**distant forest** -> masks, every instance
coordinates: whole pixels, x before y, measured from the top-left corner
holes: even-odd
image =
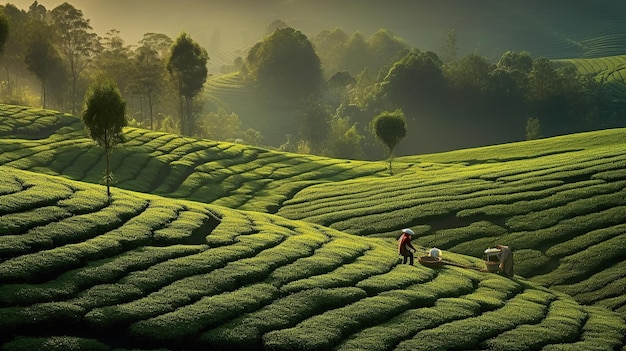
[[[171,70],[172,48],[176,40],[161,33],[145,33],[141,41],[133,46],[125,43],[119,30],[112,30],[102,35],[95,33],[82,11],[67,3],[49,10],[35,1],[26,11],[9,4],[1,7],[9,31],[0,59],[4,71],[0,93],[1,102],[53,109],[80,115],[87,86],[98,76],[106,75],[115,81],[127,103],[131,126],[180,133],[190,136],[240,142],[289,151],[312,153],[340,158],[379,159],[386,156],[371,127],[372,119],[383,112],[401,110],[406,117],[408,132],[395,151],[396,155],[416,154],[538,138],[626,125],[626,112],[611,110],[602,83],[567,66],[543,57],[533,57],[526,51],[507,51],[496,61],[474,53],[460,57],[458,34],[453,27],[441,34],[441,49],[436,52],[413,47],[389,30],[381,29],[367,37],[358,32],[348,33],[339,28],[324,30],[310,38],[281,20],[268,24],[265,35],[211,78],[221,75],[236,77],[242,86],[255,91],[267,110],[281,113],[261,113],[253,118],[264,119],[267,125],[284,126],[278,134],[271,129],[251,129],[245,121],[251,117],[239,116],[235,109],[206,94],[183,97]],[[182,100],[187,99],[190,111],[184,111]],[[209,59],[217,54],[207,50]],[[446,143],[435,142],[443,137]]]

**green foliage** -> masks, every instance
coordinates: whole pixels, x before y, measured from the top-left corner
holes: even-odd
[[[3,348],[19,339],[51,337],[42,331],[74,338],[98,334],[101,343],[115,330],[128,348],[355,349],[485,348],[616,349],[623,347],[623,216],[619,200],[625,180],[619,173],[625,159],[620,153],[623,131],[606,131],[518,144],[399,159],[397,175],[381,177],[385,165],[261,150],[233,144],[204,141],[135,129],[127,129],[126,153],[115,154],[114,167],[134,166],[119,178],[128,187],[155,188],[136,180],[143,173],[168,179],[168,193],[199,199],[213,193],[213,205],[119,190],[110,202],[96,186],[2,166],[0,174],[0,218],[4,259],[0,264],[0,307]],[[42,132],[48,122],[56,128],[66,122],[53,118],[32,126],[46,137],[35,141],[14,136],[30,124],[20,118],[1,134],[2,160],[36,171],[53,173],[71,167],[82,177],[90,177],[103,154],[74,153],[75,160],[53,169],[49,166],[78,135],[67,127],[61,132]],[[482,250],[499,242],[513,246],[518,273],[515,279],[450,265],[439,268],[398,265],[395,236],[404,226],[417,229],[416,244],[444,248],[444,259],[457,265],[482,268]],[[149,165],[149,158],[182,165],[179,173]],[[526,280],[519,272],[596,308],[584,308],[571,298]],[[381,239],[350,235],[332,228],[355,234],[376,233]],[[261,211],[240,211],[235,206],[250,206]],[[272,207],[281,217],[261,212]],[[235,204],[233,209],[214,205]],[[456,252],[473,253],[473,258]]]
[[[89,132],[89,136],[99,145],[104,148],[106,159],[106,170],[105,177],[107,189],[107,194],[110,198],[110,189],[111,171],[109,165],[109,159],[112,147],[121,141],[123,127],[127,125],[126,116],[126,105],[119,90],[114,82],[109,80],[101,80],[92,85],[86,97],[86,106],[83,112],[82,119]]]
[[[414,284],[424,283],[431,280],[435,277],[435,271],[420,267],[416,267],[419,269],[403,265],[397,265],[390,272],[370,277],[357,283],[356,286],[366,291],[370,295],[376,294],[391,290],[402,289]]]
[[[169,56],[167,60],[167,69],[176,87],[178,93],[180,108],[180,122],[181,134],[185,135],[191,131],[194,124],[192,106],[193,100],[202,89],[208,74],[207,63],[209,59],[207,51],[197,43],[186,33],[182,32],[171,46]]]
[[[18,337],[3,346],[3,350],[10,351],[26,351],[30,350],[53,351],[107,351],[111,349],[108,346],[96,340],[69,336],[55,336],[47,338],[31,337]]]
[[[350,287],[351,288],[321,289],[312,289],[292,294],[276,300],[271,304],[255,312],[247,314],[210,331],[204,333],[200,338],[201,342],[210,345],[229,345],[233,347],[260,347],[261,336],[269,331],[289,327],[302,320],[322,313],[327,310],[341,307],[365,296],[362,290]]]
[[[260,90],[278,98],[296,101],[307,98],[320,90],[323,80],[320,60],[308,38],[301,32],[289,27],[279,28],[252,47],[248,53],[246,60],[249,78],[257,85]]]
[[[405,41],[386,29],[382,28],[373,33],[370,37],[366,38],[359,32],[349,34],[338,28],[331,30],[323,30],[311,39],[320,58],[324,69],[328,76],[344,70],[355,76],[364,70],[369,70],[376,73],[389,66],[409,49],[409,45]]]
[[[9,30],[9,21],[7,17],[4,12],[3,10],[1,14],[0,12],[0,55],[4,50],[4,46],[8,38]]]
[[[527,119],[526,130],[526,139],[529,140],[539,139],[543,137],[541,133],[541,128],[539,119],[534,117],[530,117]]]
[[[372,121],[372,127],[377,137],[387,146],[390,156],[393,154],[393,150],[397,145],[406,135],[407,128],[404,113],[398,110],[391,112],[384,112],[375,117]]]
[[[265,305],[270,303],[278,297],[278,292],[276,288],[267,284],[256,284],[221,294],[202,298],[196,302],[169,313],[162,314],[156,317],[135,323],[130,327],[130,332],[133,336],[159,345],[166,344],[175,344],[179,341],[196,336],[202,331],[221,324],[248,311],[253,311]]]
[[[378,94],[377,98],[382,99],[404,111],[407,115],[414,119],[427,111],[426,106],[431,106],[439,102],[440,96],[446,83],[443,71],[443,64],[437,55],[432,52],[416,52],[414,51],[409,53],[394,64],[389,70],[379,88]]]
[[[110,148],[119,142],[123,127],[126,126],[126,118],[125,114],[126,108],[125,103],[122,99],[120,92],[115,83],[109,80],[101,80],[93,84],[86,98],[86,107],[82,117],[85,124],[89,132],[89,136],[101,146],[106,148]]]

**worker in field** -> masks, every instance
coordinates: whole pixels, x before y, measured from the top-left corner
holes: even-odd
[[[416,234],[410,229],[407,228],[402,230],[402,233],[398,241],[398,254],[403,257],[403,264],[409,263],[410,265],[414,265],[414,256],[413,254],[416,250],[414,246],[411,243],[412,236]]]
[[[508,246],[502,245],[496,245],[496,248],[500,250],[499,261],[499,273],[512,277],[514,274],[514,270],[513,255],[511,250]]]

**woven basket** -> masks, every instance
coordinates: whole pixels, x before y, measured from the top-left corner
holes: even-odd
[[[441,259],[440,257],[422,256],[417,258],[419,259],[418,260],[422,265],[430,267],[439,267],[443,265],[444,265],[444,263]]]
[[[488,272],[495,273],[499,271],[499,266],[500,262],[496,261],[485,261],[487,269]]]

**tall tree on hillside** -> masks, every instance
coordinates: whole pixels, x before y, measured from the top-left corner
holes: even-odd
[[[398,143],[406,136],[407,128],[405,115],[400,109],[392,112],[386,111],[383,112],[377,116],[372,120],[372,126],[377,138],[384,143],[388,150],[389,154],[389,164],[390,174],[393,174],[392,166],[393,152]]]
[[[21,10],[9,3],[3,9],[4,18],[6,21],[2,35],[5,37],[2,47],[2,56],[0,56],[0,63],[3,67],[6,75],[3,80],[6,81],[8,92],[13,93],[17,87],[18,74],[26,69],[24,62],[25,46],[26,40],[29,30],[29,25],[28,16],[25,11]]]
[[[144,34],[142,39],[141,39],[132,59],[133,70],[131,75],[128,89],[130,93],[135,95],[140,96],[140,106],[141,120],[144,120],[143,106],[145,101],[148,105],[148,109],[150,129],[155,129],[155,107],[160,106],[162,111],[166,105],[164,102],[172,100],[168,94],[173,94],[170,84],[167,84],[168,80],[168,73],[166,67],[166,63],[173,40],[165,34],[148,32]]]
[[[5,44],[8,38],[9,34],[9,21],[6,15],[5,15],[4,11],[0,11],[0,55],[3,53]]]
[[[94,61],[95,65],[99,71],[106,72],[107,75],[114,79],[123,95],[124,94],[129,83],[132,71],[132,63],[131,59],[132,53],[130,47],[126,45],[120,34],[119,30],[113,29],[107,32],[105,36],[101,40],[101,46],[102,50]]]
[[[50,30],[48,26],[41,22],[37,28],[32,32],[27,45],[27,49],[25,57],[25,61],[29,70],[35,74],[41,83],[41,97],[42,107],[45,109],[47,105],[47,88],[52,77],[60,72],[65,72],[65,68],[62,61],[55,48],[50,37]]]
[[[84,18],[82,12],[66,2],[54,8],[51,12],[52,22],[60,40],[59,44],[60,50],[67,60],[71,79],[71,107],[72,113],[76,113],[78,104],[79,86],[81,75],[92,61],[99,49],[99,44],[97,35],[92,30],[89,20]]]
[[[164,89],[164,80],[166,76],[165,65],[163,61],[156,50],[147,46],[141,46],[136,51],[133,61],[134,69],[131,79],[130,88],[131,92],[141,96],[147,100],[149,112],[150,125],[150,129],[154,129],[154,105],[156,100],[156,96]]]
[[[126,109],[126,105],[118,88],[113,80],[101,78],[92,85],[87,94],[85,102],[85,109],[83,113],[82,118],[91,138],[100,146],[104,148],[106,159],[106,165],[105,178],[108,198],[111,198],[110,187],[110,182],[112,178],[112,174],[110,168],[110,154],[113,147],[122,140],[123,127],[127,124],[125,113]]]
[[[169,58],[167,64],[167,69],[178,91],[180,114],[180,124],[181,134],[188,134],[193,124],[193,99],[202,89],[208,74],[207,63],[209,59],[207,52],[187,34],[183,32],[176,40],[172,46]]]
[[[247,55],[248,78],[263,92],[274,98],[297,102],[307,98],[316,93],[322,88],[323,78],[320,61],[311,43],[303,33],[290,27],[276,29],[274,33],[268,36],[260,42],[254,45]]]

